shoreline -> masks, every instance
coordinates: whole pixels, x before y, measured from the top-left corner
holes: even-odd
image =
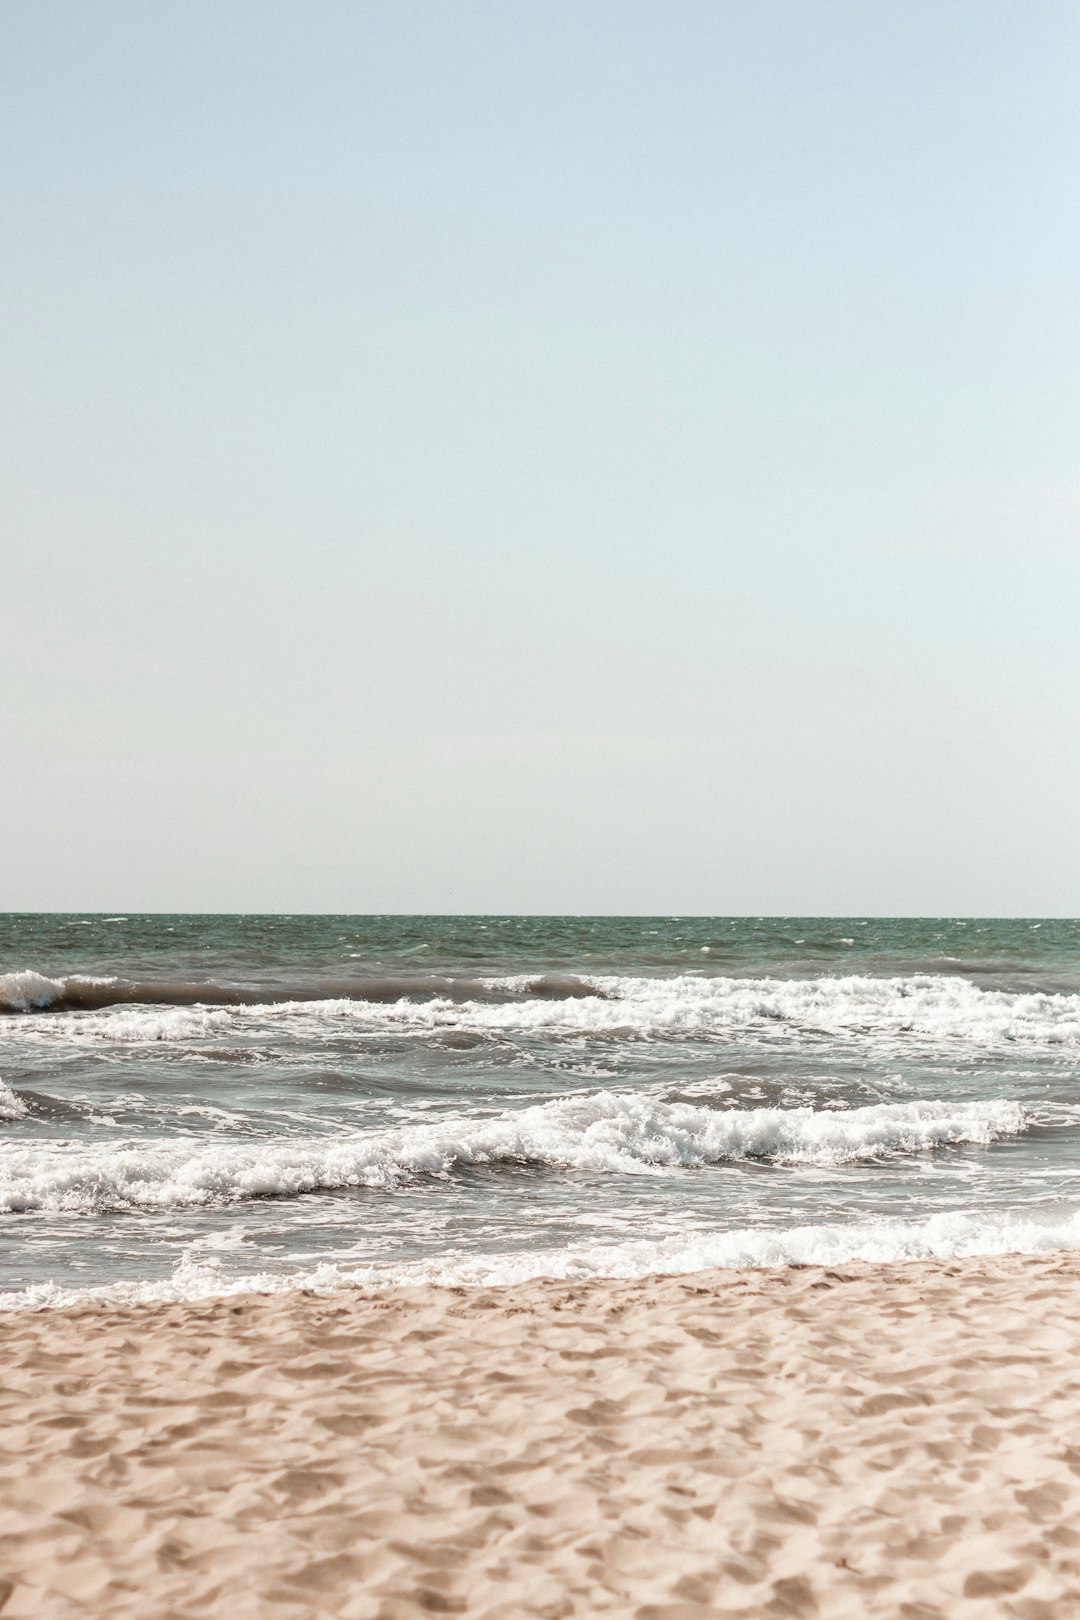
[[[71,1305],[2,1313],[4,1453],[0,1468],[0,1615],[22,1617],[336,1616],[396,1620],[449,1612],[488,1617],[613,1614],[655,1620],[724,1616],[901,1616],[906,1620],[1005,1615],[1041,1620],[1080,1613],[1080,1254],[1060,1253],[700,1272],[621,1280],[228,1295],[181,1303]]]

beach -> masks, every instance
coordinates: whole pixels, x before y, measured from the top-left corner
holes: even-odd
[[[567,1617],[1055,1620],[1080,1613],[1080,925],[1065,920],[25,915],[0,921],[0,1206],[3,1453],[0,1465],[0,1620],[265,1620]]]
[[[710,1272],[631,1280],[533,1281],[515,1287],[300,1291],[137,1306],[102,1303],[3,1314],[3,1461],[0,1477],[1,1612],[8,1617],[338,1616],[393,1620],[455,1612],[477,1617],[611,1615],[657,1620],[727,1616],[1064,1617],[1080,1613],[1080,1258],[1068,1254]]]

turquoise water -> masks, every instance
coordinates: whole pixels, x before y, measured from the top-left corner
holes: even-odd
[[[142,1297],[185,1297],[227,1288],[411,1279],[510,1281],[528,1275],[638,1274],[657,1269],[1069,1246],[1080,1243],[1080,924],[1067,920],[69,916],[0,916],[0,1291],[8,1303],[55,1300],[102,1288]]]

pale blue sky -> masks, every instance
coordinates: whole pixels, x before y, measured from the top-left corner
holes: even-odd
[[[1044,0],[721,0],[327,3],[4,0],[0,8],[0,401],[2,909],[142,909],[1080,913],[1080,473],[1080,9]]]

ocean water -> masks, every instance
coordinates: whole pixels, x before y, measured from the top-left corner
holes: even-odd
[[[1064,920],[64,915],[0,916],[0,1304],[47,1305],[91,1293],[138,1299],[192,1297],[236,1289],[428,1280],[459,1284],[755,1265],[1023,1251],[1080,1246],[1080,923]]]

